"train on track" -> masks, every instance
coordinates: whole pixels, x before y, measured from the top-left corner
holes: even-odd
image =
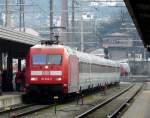
[[[130,71],[130,67],[128,63],[126,62],[120,62],[120,75],[121,79],[129,79]]]
[[[54,44],[50,45],[44,44],[38,44],[32,47],[31,47],[27,56],[26,63],[26,87],[28,92],[35,92],[45,94],[43,93],[50,94],[66,94],[79,92],[96,87],[101,86],[117,83],[119,83],[120,79],[120,66],[117,62],[102,58],[89,54],[82,52],[80,52],[69,47],[62,45],[58,45]]]

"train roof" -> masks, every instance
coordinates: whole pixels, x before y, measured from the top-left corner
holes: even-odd
[[[82,52],[78,52],[77,50],[76,55],[79,57],[80,61],[88,63],[87,62],[89,63],[98,64],[104,65],[111,66],[119,67],[119,63],[116,62],[108,59],[105,59],[101,57],[90,54],[89,54]]]
[[[40,44],[36,45],[30,48],[62,48],[70,55],[76,55],[79,59],[79,61],[87,63],[99,64],[104,65],[110,66],[119,67],[119,63],[118,62],[107,59],[101,58],[101,57],[90,54],[83,52],[78,51],[73,49],[70,47],[62,45],[51,45]]]

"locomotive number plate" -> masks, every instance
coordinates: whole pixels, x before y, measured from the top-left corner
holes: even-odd
[[[50,75],[50,72],[48,71],[44,71],[43,70],[42,75]]]

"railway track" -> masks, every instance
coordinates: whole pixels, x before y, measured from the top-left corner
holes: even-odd
[[[21,113],[14,113],[16,114],[16,118],[17,117],[27,116],[31,114],[39,111],[43,109],[51,108],[53,108],[51,107],[55,105],[47,105],[49,106],[44,106],[44,108],[38,109],[37,108],[37,106],[35,106],[37,110],[34,110],[32,108],[31,112],[30,109],[28,113],[28,111],[24,113],[25,112]],[[127,91],[130,87],[134,86],[132,85],[128,88],[124,90]],[[75,100],[75,102],[76,102],[76,101]],[[59,110],[58,111],[59,113]],[[22,111],[21,110],[21,112],[22,112]]]
[[[75,117],[78,118],[85,118],[85,117],[89,118],[106,117],[111,118],[116,117],[121,110],[129,103],[141,89],[143,86],[143,84],[134,84],[130,86],[126,89],[115,95],[110,98],[109,98],[95,106],[81,114]]]
[[[14,115],[15,113],[15,117],[18,117],[16,118],[21,117],[25,117],[29,115],[30,117],[30,115],[33,116],[31,114],[36,112],[40,112],[41,110],[46,109],[52,108],[52,115],[54,113],[53,110],[54,110],[53,107],[54,105],[53,104],[49,105],[35,105],[31,104],[33,105],[29,104],[31,105],[25,105],[14,108],[3,112],[1,110],[0,114],[0,118],[7,118],[5,117],[10,118],[12,118]],[[126,90],[125,88],[124,92],[127,91],[135,85],[133,85],[129,86]],[[116,97],[120,95],[120,93],[121,95],[123,91],[119,92],[116,96],[115,94]],[[61,112],[59,110],[59,108],[57,112]],[[75,103],[76,105],[76,100]],[[109,100],[108,98],[107,100]],[[78,105],[77,106],[78,108]]]
[[[25,108],[33,105],[34,104],[16,104],[18,105],[14,105],[0,109],[0,115],[5,113],[12,112],[16,110]]]
[[[7,118],[5,117],[10,118],[18,117],[17,118],[27,115],[28,114],[30,114],[41,110],[46,109],[50,107],[52,107],[52,105],[35,105],[31,104],[33,105],[24,105],[10,109],[0,111],[0,118]]]

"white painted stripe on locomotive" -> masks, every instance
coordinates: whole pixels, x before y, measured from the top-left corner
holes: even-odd
[[[31,75],[42,75],[42,71],[31,71]]]
[[[46,75],[60,76],[62,75],[62,71],[31,71],[31,75],[33,76]]]
[[[54,75],[61,76],[62,75],[62,71],[50,71],[50,75]]]

